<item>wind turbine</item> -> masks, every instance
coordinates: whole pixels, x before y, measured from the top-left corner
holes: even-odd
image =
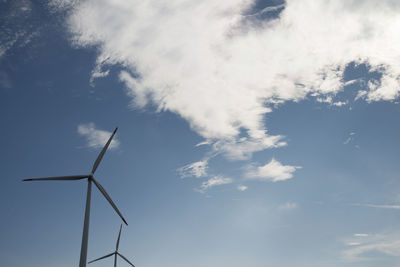
[[[84,222],[82,239],[80,259],[79,267],[86,267],[87,257],[88,239],[89,229],[90,211],[91,195],[92,181],[111,205],[126,225],[128,225],[126,221],[110,197],[103,187],[94,179],[94,174],[110,144],[112,139],[117,131],[118,126],[114,131],[109,139],[101,151],[96,160],[90,173],[90,174],[67,176],[50,177],[25,179],[22,181],[36,181],[55,180],[59,181],[64,180],[76,180],[87,179],[88,183],[86,200],[86,204]]]
[[[122,227],[122,224],[121,224],[119,233],[116,245],[116,249],[115,252],[111,253],[97,259],[93,260],[87,263],[89,263],[89,264],[96,261],[104,259],[113,255],[114,255],[114,267],[118,266],[117,265],[117,256],[119,256],[132,266],[135,267],[132,263],[121,254],[118,251],[120,239]]]

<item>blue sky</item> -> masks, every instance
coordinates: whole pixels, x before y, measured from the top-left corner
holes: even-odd
[[[154,1],[81,1],[65,0],[43,1],[16,0],[0,2],[0,100],[2,188],[0,196],[0,259],[3,266],[69,266],[78,264],[83,221],[86,186],[85,181],[22,183],[23,178],[79,174],[89,172],[98,153],[115,127],[119,126],[114,145],[106,154],[96,175],[130,224],[122,230],[120,251],[137,266],[252,266],[328,266],[398,266],[400,262],[400,233],[398,226],[400,205],[398,152],[400,131],[398,102],[400,69],[396,64],[400,56],[399,39],[395,33],[400,23],[400,5],[395,1],[313,1],[309,0],[271,1],[169,1],[167,5]],[[88,259],[96,258],[113,251],[121,220],[95,188],[92,198]],[[109,259],[92,265],[109,266],[113,261]]]

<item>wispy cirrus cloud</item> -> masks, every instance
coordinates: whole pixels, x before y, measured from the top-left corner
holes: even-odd
[[[112,133],[108,131],[97,129],[94,123],[90,122],[92,123],[83,123],[78,125],[77,130],[78,134],[86,138],[87,144],[88,147],[93,148],[100,148],[104,147],[104,146],[110,137]],[[109,149],[113,149],[117,148],[120,144],[119,140],[115,137],[114,137],[110,144]]]
[[[354,234],[353,237],[349,238],[345,240],[345,244],[347,248],[343,250],[342,254],[343,258],[347,261],[355,262],[359,261],[363,261],[380,260],[375,258],[369,253],[379,252],[386,256],[393,257],[400,257],[400,233],[396,232],[390,232],[392,233],[370,234]]]
[[[223,185],[230,184],[233,182],[233,179],[221,176],[215,176],[202,183],[200,189],[198,189],[196,190],[202,193],[203,193],[210,188]]]
[[[393,209],[397,210],[400,209],[400,205],[384,204],[367,204],[358,203],[354,204],[351,205],[355,206],[359,206],[372,208],[385,209]]]
[[[188,164],[178,169],[178,173],[180,174],[181,178],[192,177],[200,178],[201,177],[207,176],[208,160],[209,159],[204,159],[201,161],[199,161]]]
[[[33,3],[29,0],[17,0],[13,1],[9,1],[9,3],[4,2],[0,11],[0,59],[8,53],[15,48],[23,47],[29,44],[33,39],[39,35],[39,25],[37,25],[30,23],[33,15],[32,10]]]

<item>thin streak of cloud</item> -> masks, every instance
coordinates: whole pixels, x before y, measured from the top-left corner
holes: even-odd
[[[201,142],[195,145],[197,147],[205,145],[210,145],[210,142],[208,141],[205,141]]]
[[[388,205],[382,204],[384,205],[380,204],[365,204],[357,203],[355,204],[351,204],[354,206],[359,206],[372,208],[385,209],[391,209],[398,210],[400,209],[400,205]]]
[[[352,236],[356,237],[367,237],[370,235],[363,233],[357,233]]]
[[[346,244],[349,246],[357,246],[362,244],[358,242],[357,242],[350,242]]]

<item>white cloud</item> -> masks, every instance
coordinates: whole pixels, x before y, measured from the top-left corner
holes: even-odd
[[[204,160],[192,163],[184,166],[178,169],[179,175],[180,173],[181,178],[184,178],[193,176],[197,178],[207,176],[208,160],[209,159],[204,159]]]
[[[269,180],[275,182],[287,180],[292,178],[294,173],[296,169],[300,168],[302,167],[295,166],[283,165],[279,162],[273,158],[270,162],[263,166],[255,166],[252,164],[248,166],[245,175],[245,179],[264,180]]]
[[[87,124],[82,124],[78,125],[77,130],[77,131],[80,135],[85,137],[87,141],[87,146],[93,148],[100,148],[104,147],[104,146],[110,137],[112,133],[107,131],[96,129],[96,128],[94,123],[85,123]],[[109,149],[113,149],[118,147],[121,144],[115,136],[114,137],[110,144]]]
[[[237,188],[237,190],[242,192],[247,190],[249,188],[247,186],[243,185],[238,185]]]
[[[354,235],[354,237],[350,239],[345,241],[345,243],[348,247],[343,252],[343,256],[345,260],[350,261],[364,261],[374,259],[367,253],[375,252],[379,252],[387,256],[398,257],[400,256],[400,234],[395,232],[389,233],[370,235],[364,235],[360,236]]]
[[[333,100],[332,96],[327,96],[325,97],[318,97],[317,96],[316,101],[320,103],[325,103],[332,104]]]
[[[278,206],[278,209],[284,211],[293,210],[298,208],[298,204],[294,202],[287,202]]]
[[[82,47],[93,47],[98,50],[97,65],[93,72],[93,78],[107,75],[107,66],[118,65],[122,67],[119,77],[124,84],[135,108],[142,108],[149,104],[155,106],[158,111],[171,111],[186,119],[192,128],[212,146],[213,152],[225,155],[228,159],[239,160],[251,159],[253,153],[267,149],[286,145],[283,136],[270,134],[264,117],[272,112],[271,106],[288,101],[299,101],[312,94],[318,100],[339,107],[347,104],[348,100],[337,101],[336,95],[348,85],[358,81],[344,81],[344,72],[348,63],[366,64],[371,72],[379,72],[383,77],[379,80],[364,81],[365,85],[358,93],[356,99],[369,101],[393,100],[399,96],[400,58],[400,38],[397,33],[400,26],[400,2],[391,0],[372,1],[338,0],[287,0],[283,6],[270,7],[257,13],[276,12],[282,10],[279,17],[262,21],[257,14],[249,14],[256,0],[213,0],[195,1],[173,0],[166,2],[154,0],[89,0],[83,1],[55,0],[53,5],[63,7],[73,5],[68,14],[67,23],[72,35],[74,45]],[[269,165],[257,169],[250,177],[275,181],[291,179],[296,167],[282,165],[273,160]]]
[[[340,101],[334,102],[334,97],[332,95],[328,95],[328,96],[321,97],[317,97],[316,100],[317,102],[322,103],[326,103],[332,106],[335,106],[340,107],[348,104],[348,102],[346,101]],[[314,96],[318,96],[318,93],[314,94]]]
[[[343,101],[340,101],[332,103],[332,105],[339,107],[343,106],[348,104],[348,102]]]
[[[365,63],[383,75],[381,81],[370,82],[362,97],[368,101],[391,100],[398,96],[400,67],[397,63],[400,56],[400,47],[397,39],[397,30],[400,26],[399,2],[384,0],[378,5],[373,1],[340,1],[288,0],[278,19],[267,21],[259,21],[258,25],[245,23],[249,16],[242,15],[256,2],[251,0],[199,1],[189,1],[175,0],[164,3],[158,1],[88,0],[77,3],[69,16],[68,25],[74,37],[74,44],[81,46],[93,46],[99,49],[98,63],[101,67],[110,64],[120,64],[127,70],[121,72],[120,78],[129,89],[135,105],[140,108],[150,102],[162,110],[172,111],[187,119],[194,130],[207,139],[228,141],[232,144],[236,144],[241,129],[247,132],[250,143],[262,144],[261,149],[272,147],[281,142],[279,137],[268,136],[263,120],[264,115],[272,111],[264,106],[272,103],[303,99],[310,93],[334,95],[344,88],[343,71],[349,62]],[[249,154],[257,150],[246,145],[242,147]],[[340,106],[346,102],[333,102]],[[220,148],[232,149],[229,145]]]
[[[203,193],[209,188],[221,185],[229,184],[233,182],[233,179],[224,177],[222,176],[214,176],[214,177],[202,183],[201,187],[198,191]]]

